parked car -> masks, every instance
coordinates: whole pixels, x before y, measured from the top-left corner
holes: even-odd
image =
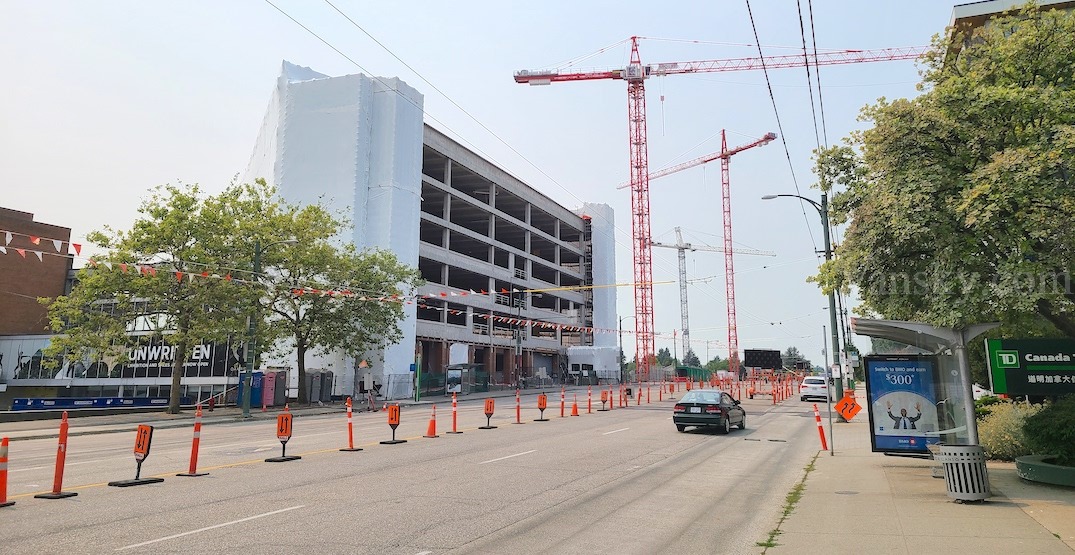
[[[799,386],[800,400],[805,401],[811,399],[832,400],[831,393],[826,378],[819,376],[808,376],[803,379]]]
[[[729,433],[732,425],[736,425],[741,429],[746,429],[746,414],[739,401],[734,399],[727,393],[717,389],[701,389],[688,392],[674,405],[673,421],[678,431],[684,432],[687,426],[704,427],[716,427],[720,433]]]

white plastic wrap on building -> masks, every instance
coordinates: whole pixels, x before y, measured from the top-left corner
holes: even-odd
[[[567,349],[569,367],[576,365],[591,365],[596,372],[599,379],[617,382],[620,378],[620,370],[618,362],[618,346],[606,347],[572,346]]]
[[[423,124],[423,95],[396,78],[372,78],[361,74],[331,77],[285,61],[274,91],[244,181],[251,182],[259,176],[274,183],[285,201],[297,204],[323,204],[327,209],[345,213],[354,226],[339,239],[340,243],[353,242],[358,249],[377,248],[391,251],[402,263],[416,268],[418,262]],[[416,306],[404,304],[405,318],[400,324],[403,335],[399,342],[366,357],[375,380],[387,386],[381,391],[389,398],[403,398],[412,395],[411,365],[414,361]],[[328,354],[325,358],[345,367],[336,394],[352,395],[357,382],[353,363]]]
[[[598,347],[618,347],[618,336],[614,333],[608,333],[607,330],[616,330],[618,325],[616,310],[617,292],[615,266],[615,249],[616,251],[614,212],[610,206],[606,204],[585,203],[576,213],[591,217],[592,264],[593,292],[593,327],[607,331],[594,333],[594,345]]]

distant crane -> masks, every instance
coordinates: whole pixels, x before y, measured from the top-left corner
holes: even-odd
[[[689,243],[684,243],[681,234],[681,227],[674,227],[677,240],[676,244],[666,244],[652,241],[652,246],[659,247],[678,249],[680,299],[682,339],[683,352],[685,356],[690,347],[687,289],[686,264],[685,251],[696,251],[725,252],[724,248],[694,246]],[[774,252],[751,249],[735,248],[732,252],[739,254],[767,256],[775,256]]]
[[[652,76],[778,68],[843,64],[918,58],[926,49],[919,47],[894,48],[874,50],[849,50],[812,54],[758,58],[746,58],[642,65],[638,50],[638,36],[632,36],[630,61],[625,68],[583,72],[561,72],[557,70],[519,71],[514,74],[515,82],[533,85],[546,85],[557,82],[614,79],[628,81],[628,117],[630,156],[629,170],[632,199],[632,243],[633,251],[637,374],[639,380],[648,380],[654,352],[652,249],[650,215],[648,153],[644,81]],[[725,241],[729,240],[729,209],[727,177],[727,158],[723,158]],[[734,318],[734,291],[730,286],[729,316]],[[737,345],[733,343],[728,346],[735,357],[730,363],[738,365]],[[726,252],[726,271],[731,274],[731,252]],[[730,340],[735,330],[730,326]]]

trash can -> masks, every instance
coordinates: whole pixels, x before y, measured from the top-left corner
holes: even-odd
[[[980,445],[941,445],[936,458],[943,466],[948,497],[960,502],[965,501],[980,501],[990,497],[990,490],[984,450]]]

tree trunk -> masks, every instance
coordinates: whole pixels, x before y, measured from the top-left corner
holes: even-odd
[[[1036,304],[1037,311],[1048,321],[1063,333],[1071,339],[1075,339],[1075,321],[1064,315],[1055,313],[1053,305],[1047,299],[1039,299]]]
[[[187,350],[187,340],[183,339],[176,347],[176,355],[174,358],[172,366],[172,376],[168,408],[166,411],[169,414],[178,414],[180,411],[180,394],[181,382]],[[181,334],[185,339],[186,335],[185,330],[181,330]]]
[[[299,340],[296,344],[297,364],[298,388],[298,399],[300,404],[309,404],[309,395],[306,382],[305,359],[306,346],[304,341]]]

